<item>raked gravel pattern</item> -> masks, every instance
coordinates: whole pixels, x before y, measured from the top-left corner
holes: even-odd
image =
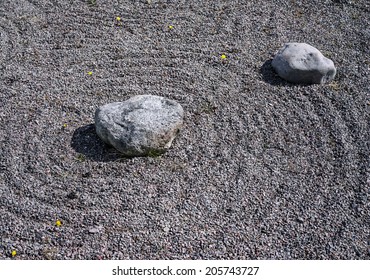
[[[194,0],[162,1],[98,1],[93,6],[87,1],[47,0],[1,0],[0,5],[0,259],[369,259],[369,189],[370,185],[369,136],[369,79],[370,5],[366,0],[340,1],[278,1],[202,1]],[[101,105],[125,100],[137,94],[154,94],[175,100],[183,106],[185,113],[184,127],[167,153],[159,157],[123,158],[113,149],[103,144],[96,135],[93,120],[95,110]],[[272,70],[271,59],[286,42],[305,42],[315,47],[334,62],[338,72],[334,82],[324,85],[300,86],[284,82]],[[63,223],[56,227],[57,219]]]

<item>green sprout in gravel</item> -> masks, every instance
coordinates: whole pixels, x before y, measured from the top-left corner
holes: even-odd
[[[161,152],[157,150],[151,150],[148,152],[148,156],[154,158],[156,158],[162,155],[162,152]]]
[[[215,113],[217,109],[217,106],[212,104],[211,102],[207,102],[207,103],[202,105],[200,109],[200,112],[204,113],[209,114]]]
[[[86,159],[85,155],[81,154],[78,154],[76,158],[78,161],[83,162],[86,160]]]
[[[340,90],[340,84],[338,82],[334,81],[335,82],[331,82],[329,85],[330,88],[336,91]]]

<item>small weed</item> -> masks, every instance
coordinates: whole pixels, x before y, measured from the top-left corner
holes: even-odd
[[[304,15],[304,11],[302,9],[298,9],[295,11],[295,15],[298,17],[302,17]]]
[[[352,15],[352,19],[356,20],[360,18],[360,15],[357,13],[353,13]]]
[[[217,108],[218,107],[210,103],[206,103],[208,104],[203,104],[205,105],[201,106],[201,112],[203,113],[210,114],[215,113],[215,112]]]
[[[151,150],[148,152],[148,156],[154,158],[158,157],[163,154],[161,153],[163,152],[161,152],[157,150]]]
[[[266,26],[262,28],[262,31],[267,35],[272,35],[272,32],[273,28],[268,26]]]
[[[56,256],[58,252],[58,249],[56,248],[52,248],[48,247],[50,248],[44,248],[42,251],[42,255],[43,255],[45,259],[50,260],[56,259]]]
[[[86,156],[82,154],[78,154],[76,158],[78,161],[83,162],[86,160]]]
[[[96,0],[88,0],[88,3],[93,6],[96,6]]]
[[[171,171],[174,172],[180,172],[184,170],[186,166],[184,163],[173,163],[175,164],[171,165]]]
[[[329,87],[334,90],[337,91],[340,89],[340,84],[337,82],[333,82],[329,84]]]

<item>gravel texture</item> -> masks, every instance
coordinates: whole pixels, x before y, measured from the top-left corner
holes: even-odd
[[[370,4],[367,0],[337,1],[328,0],[294,1],[237,1],[160,0],[124,1],[0,0],[0,259],[12,258],[11,251],[16,249],[18,259],[369,259],[369,165],[369,80]],[[125,100],[137,94],[155,94],[177,100],[185,110],[184,127],[167,153],[161,157],[124,158],[100,141],[95,132],[93,120],[95,110],[103,104]],[[287,42],[306,42],[334,61],[338,74],[331,84],[306,86],[292,85],[281,80],[272,70],[271,61],[277,51]],[[55,223],[57,218],[63,223],[59,228]]]

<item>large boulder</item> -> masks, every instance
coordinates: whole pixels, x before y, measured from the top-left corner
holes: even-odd
[[[280,77],[292,83],[309,84],[322,84],[333,80],[336,74],[336,69],[332,60],[325,57],[319,50],[308,44],[304,43],[287,43],[275,56],[272,62],[272,66]]]
[[[104,105],[97,109],[95,115],[95,121],[96,131],[99,137],[106,143],[113,146],[125,156],[154,156],[164,153],[171,145],[183,123],[183,108],[177,102],[163,97],[150,95],[137,95],[123,102],[117,102]]]

